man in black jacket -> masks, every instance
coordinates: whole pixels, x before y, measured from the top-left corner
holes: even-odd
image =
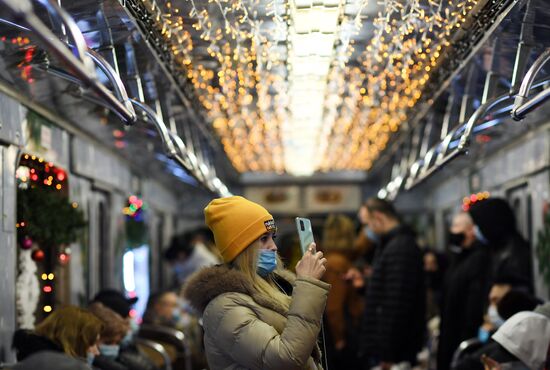
[[[394,364],[403,362],[416,363],[416,354],[423,346],[425,323],[425,294],[423,274],[423,259],[422,254],[416,243],[414,233],[402,223],[392,204],[377,198],[370,198],[365,204],[367,211],[368,227],[380,238],[373,265],[373,273],[367,290],[365,315],[360,344],[361,354],[384,369],[388,369]]]
[[[469,214],[464,211],[454,216],[449,235],[449,240],[452,245],[460,248],[460,252],[454,259],[445,277],[443,289],[444,293],[441,314],[440,332],[438,352],[438,370],[448,370],[454,353],[462,341],[477,336],[479,328],[483,322],[483,318],[487,302],[487,297],[489,292],[491,259],[489,247],[476,239],[475,225]]]

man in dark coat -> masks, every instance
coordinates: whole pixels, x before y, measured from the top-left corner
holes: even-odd
[[[489,247],[476,239],[473,221],[468,213],[462,212],[454,217],[450,230],[449,239],[452,245],[461,247],[461,251],[455,258],[445,278],[444,287],[443,307],[441,313],[440,334],[438,352],[438,370],[448,370],[454,353],[462,341],[477,336],[479,328],[483,322],[483,317],[487,303],[487,298],[489,290],[490,273],[489,268],[491,260]]]
[[[477,228],[477,239],[482,240],[490,246],[493,261],[491,269],[492,277],[517,275],[529,281],[529,292],[533,293],[533,275],[531,253],[530,247],[527,241],[522,237],[517,228],[515,215],[512,209],[506,201],[499,198],[492,198],[485,200],[474,203],[470,208],[469,212]]]
[[[404,362],[415,363],[417,354],[423,346],[425,323],[425,294],[423,274],[423,259],[422,254],[416,243],[414,233],[402,223],[392,204],[377,198],[372,198],[366,201],[368,226],[380,239],[374,261],[373,272],[367,291],[366,300],[365,318],[360,340],[361,354],[384,369],[388,369],[394,364]]]

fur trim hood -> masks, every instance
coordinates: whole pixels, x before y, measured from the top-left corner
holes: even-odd
[[[275,300],[257,291],[243,273],[226,265],[219,265],[211,267],[205,268],[192,275],[188,281],[184,286],[182,292],[183,297],[189,301],[191,306],[202,314],[210,302],[218,296],[225,293],[240,293],[248,295],[258,304],[286,316],[288,310]],[[296,278],[294,274],[287,270],[280,270],[275,272],[279,277],[293,284]]]

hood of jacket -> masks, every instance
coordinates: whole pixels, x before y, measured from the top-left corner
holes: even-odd
[[[257,291],[243,273],[226,265],[218,265],[203,269],[192,275],[184,286],[182,292],[184,297],[189,301],[191,306],[202,314],[209,303],[218,296],[225,293],[242,293],[250,296],[255,302],[280,314],[286,316],[288,310],[278,302],[270,297]],[[275,273],[281,278],[292,284],[295,280],[295,276],[287,270],[279,270]]]
[[[521,361],[532,370],[541,370],[544,365],[550,340],[550,320],[544,315],[528,311],[524,311],[516,314],[505,322],[492,337],[497,342]]]

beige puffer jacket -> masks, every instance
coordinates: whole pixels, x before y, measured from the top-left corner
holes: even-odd
[[[321,369],[321,355],[317,342],[318,335],[330,285],[315,279],[297,278],[291,273],[286,271],[279,275],[294,286],[290,307],[288,311],[272,298],[259,293],[240,271],[223,266],[217,266],[200,270],[188,282],[184,288],[183,295],[197,309],[203,313],[204,338],[208,362],[211,370],[226,369],[262,369],[266,370]]]

